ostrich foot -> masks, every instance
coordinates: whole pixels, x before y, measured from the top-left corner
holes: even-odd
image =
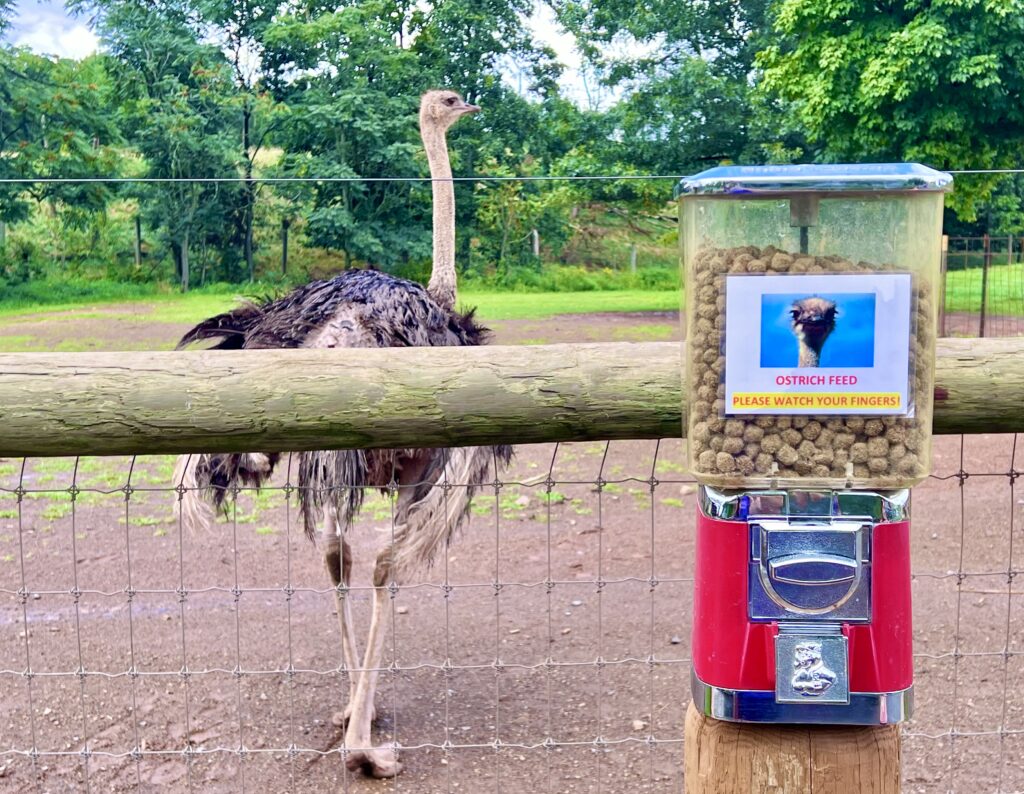
[[[352,715],[353,708],[350,702],[343,711],[334,712],[331,717],[331,722],[336,727],[345,727],[348,723]],[[376,722],[376,711],[374,707],[371,711],[370,718],[371,723]]]
[[[362,771],[365,775],[375,778],[391,778],[399,774],[402,769],[402,765],[398,760],[397,748],[393,746],[384,746],[365,750],[350,751],[346,761],[346,765],[350,771]]]

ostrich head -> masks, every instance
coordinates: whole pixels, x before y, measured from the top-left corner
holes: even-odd
[[[426,127],[432,126],[442,131],[446,130],[462,117],[479,111],[480,107],[465,102],[459,94],[453,91],[443,89],[427,91],[421,98],[420,115],[421,126]]]
[[[795,301],[790,310],[793,331],[800,343],[800,366],[818,366],[818,357],[824,343],[835,327],[837,308],[835,302],[816,296],[812,296]]]

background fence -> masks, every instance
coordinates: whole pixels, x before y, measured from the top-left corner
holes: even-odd
[[[1013,236],[984,236],[978,237],[947,237],[945,243],[944,273],[945,293],[944,310],[940,322],[940,333],[945,336],[1016,336],[1024,334],[1024,238]]]

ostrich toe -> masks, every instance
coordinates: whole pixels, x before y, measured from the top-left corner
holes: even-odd
[[[367,776],[380,779],[394,777],[402,771],[402,765],[398,760],[397,748],[392,745],[350,752],[346,761],[347,768],[351,771],[361,771]]]

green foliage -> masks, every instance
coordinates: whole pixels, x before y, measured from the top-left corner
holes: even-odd
[[[883,9],[862,0],[708,0],[698,4],[651,0],[552,0],[550,6],[583,55],[588,88],[601,84],[585,109],[565,98],[563,68],[553,51],[535,41],[533,0],[305,0],[284,4],[247,0],[67,0],[72,11],[88,16],[103,40],[102,53],[79,61],[53,59],[10,47],[0,48],[0,178],[51,177],[84,180],[0,185],[0,285],[8,305],[30,300],[71,301],[248,280],[281,288],[350,267],[373,267],[425,282],[431,267],[431,192],[428,182],[388,178],[429,175],[417,128],[417,98],[426,88],[453,87],[485,110],[448,131],[454,173],[493,179],[456,183],[457,264],[464,286],[479,289],[598,291],[677,288],[671,179],[644,179],[649,174],[681,175],[723,162],[918,160],[946,169],[1018,166],[1024,130],[1024,0],[898,0]],[[958,178],[945,224],[951,233],[1024,233],[1024,177],[967,174]],[[117,185],[85,180],[94,176],[147,177],[152,181]],[[320,178],[314,182],[261,182],[260,177]],[[0,31],[8,22],[12,3],[0,0]],[[635,274],[627,270],[633,250],[641,263]],[[507,180],[522,174],[545,181]]]
[[[781,0],[773,10],[774,39],[757,57],[763,75],[762,88],[786,103],[784,123],[805,130],[820,158],[831,161],[915,160],[940,168],[1002,168],[1018,166],[1024,137],[1024,107],[1019,100],[1024,87],[1024,3],[1019,0],[954,0],[932,3],[902,0],[889,4],[884,12],[866,0]],[[964,221],[975,219],[980,205],[992,196],[999,179],[991,177],[966,180],[950,198],[950,205]]]
[[[611,132],[592,153],[603,163],[613,160],[626,166],[620,173],[688,174],[727,161],[778,159],[780,150],[790,158],[802,151],[798,137],[782,138],[776,125],[757,122],[768,111],[753,98],[751,74],[756,53],[764,38],[767,0],[750,0],[740,3],[723,0],[682,4],[668,0],[555,0],[554,6],[562,23],[576,36],[603,82],[624,94],[607,113],[604,123]],[[671,183],[657,185],[659,201],[670,196]]]

